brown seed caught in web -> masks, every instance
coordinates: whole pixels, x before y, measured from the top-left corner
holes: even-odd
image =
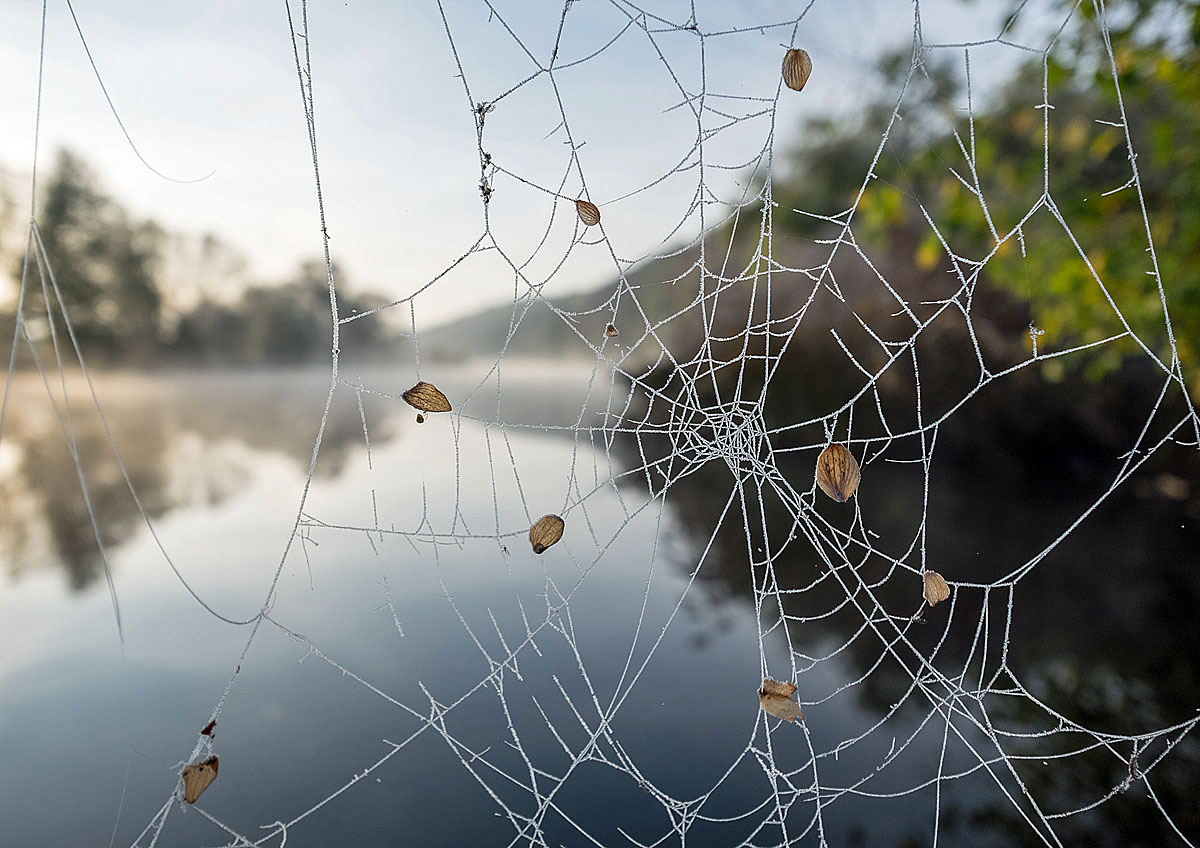
[[[816,483],[831,498],[840,503],[847,501],[855,493],[861,478],[861,472],[857,461],[845,447],[837,443],[832,443],[823,450],[818,459],[816,467]]]
[[[599,208],[591,202],[581,199],[577,199],[576,204],[577,212],[580,219],[586,226],[593,226],[599,223],[601,217]]]
[[[217,776],[219,762],[217,756],[213,755],[203,761],[190,764],[183,769],[182,775],[184,786],[184,798],[190,804],[194,804],[200,796],[215,780]]]
[[[211,737],[215,736],[215,732],[216,720],[214,719],[208,722],[200,732],[203,735]]]
[[[425,419],[423,413],[418,413],[416,416],[416,424],[420,424],[424,423]]]
[[[612,323],[606,324],[605,332],[605,336],[609,338],[614,338],[619,336],[619,331]]]
[[[812,69],[812,63],[809,55],[805,50],[793,48],[786,52],[782,65],[782,76],[787,87],[797,91],[803,90],[810,76]]]
[[[796,690],[796,686],[789,682],[779,682],[768,677],[763,679],[759,692],[761,708],[770,715],[785,721],[803,720],[804,716],[799,704],[791,699]]]
[[[924,571],[923,576],[923,596],[931,607],[949,598],[950,592],[948,584],[940,574],[934,571]]]
[[[452,407],[445,395],[433,385],[427,382],[422,381],[403,393],[402,397],[410,405],[423,412],[450,412]]]
[[[549,514],[539,519],[530,529],[529,536],[532,547],[536,554],[540,554],[561,539],[565,528],[565,521],[557,515]]]

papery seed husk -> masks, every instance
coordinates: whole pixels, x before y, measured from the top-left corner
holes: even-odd
[[[619,331],[613,324],[609,323],[605,329],[605,336],[609,338],[614,338],[619,336]]]
[[[778,695],[784,697],[789,697],[796,692],[797,687],[790,682],[782,681],[776,681],[768,677],[763,679],[760,689],[760,693]]]
[[[798,703],[790,699],[796,690],[795,685],[788,682],[779,682],[765,677],[759,691],[760,703],[761,708],[770,715],[785,721],[804,720],[804,715]]]
[[[184,785],[185,799],[189,804],[194,804],[200,796],[215,780],[217,776],[219,763],[218,757],[214,755],[203,761],[190,764],[183,769],[182,776]]]
[[[599,208],[595,204],[579,198],[576,202],[577,213],[581,221],[587,226],[593,226],[599,223],[601,217]]]
[[[535,553],[540,554],[561,539],[565,528],[565,522],[560,516],[549,514],[542,517],[530,528],[529,539]]]
[[[787,51],[782,64],[782,76],[787,87],[797,91],[803,90],[810,76],[812,69],[812,63],[809,54],[803,49],[794,48]]]
[[[950,592],[948,584],[940,574],[934,571],[924,571],[923,576],[923,596],[931,607],[949,598]]]
[[[823,450],[818,459],[816,469],[816,481],[819,487],[831,498],[839,503],[847,501],[855,492],[861,479],[861,473],[857,460],[845,447],[837,443],[832,443]]]
[[[416,409],[426,412],[450,412],[452,407],[445,395],[433,385],[427,382],[421,381],[410,389],[404,392],[402,396],[405,401]]]

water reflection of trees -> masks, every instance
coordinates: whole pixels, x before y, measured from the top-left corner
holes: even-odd
[[[153,378],[113,377],[99,380],[98,391],[120,458],[147,516],[153,519],[180,508],[218,504],[239,491],[252,479],[257,455],[285,455],[301,469],[307,469],[327,387],[328,373],[300,370],[288,372],[256,372],[159,375]],[[33,374],[13,377],[4,432],[0,437],[0,556],[10,576],[46,566],[63,568],[72,589],[84,589],[102,574],[103,565],[77,471],[82,468],[101,542],[109,551],[134,537],[144,523],[84,385],[73,384],[70,391],[76,461],[73,457],[40,378]],[[338,474],[363,443],[362,425],[353,392],[342,392],[329,417],[315,474],[328,477]],[[364,397],[372,440],[387,441],[394,433],[386,416],[378,415],[370,397]],[[65,413],[61,397],[56,397],[59,413]]]
[[[966,668],[970,680],[988,679],[1006,649],[1007,666],[1036,697],[1086,728],[1128,736],[1192,719],[1200,678],[1200,574],[1194,566],[1200,535],[1200,466],[1194,448],[1170,443],[1158,451],[1016,585],[1011,633],[1005,631],[1008,591],[957,590],[953,604],[926,611],[921,622],[900,625],[914,649],[948,673]],[[1096,381],[1070,369],[1053,384],[1030,367],[984,388],[939,426],[926,506],[922,471],[917,441],[899,438],[864,468],[858,501],[873,547],[918,569],[922,530],[929,565],[952,581],[993,582],[1027,562],[1105,494],[1161,390],[1161,376],[1131,364]],[[921,578],[875,554],[833,572],[775,490],[746,481],[723,519],[735,478],[719,458],[674,483],[666,496],[700,549],[714,539],[698,578],[747,599],[764,583],[764,551],[771,551],[791,646],[848,645],[841,655],[866,679],[854,689],[863,707],[885,716],[912,686],[912,672],[890,657],[855,605],[843,605],[850,585],[857,602],[904,623],[920,607]],[[1005,742],[1006,754],[1034,758],[1015,765],[1020,778],[1047,812],[1077,809],[1105,796],[1128,774],[1132,743],[1124,741],[1042,766],[1042,758],[1086,746],[1090,736],[1059,734]],[[864,376],[816,330],[797,337],[765,396],[767,430],[814,418],[838,407]],[[1087,814],[1054,821],[1064,844],[1154,845],[1168,838],[1171,826],[1139,783]],[[1139,755],[1136,769],[1145,767],[1174,745],[1150,775],[1160,802],[1184,833],[1200,830],[1200,814],[1191,799],[1200,773],[1200,745],[1193,736],[1158,739]],[[960,363],[974,360],[960,326],[933,327],[917,343],[925,421],[933,419],[941,398],[961,399],[974,378]],[[825,436],[818,426],[776,433],[771,445],[780,475],[801,492],[811,491],[817,449],[788,452],[789,447],[820,444]],[[879,404],[896,430],[916,423],[912,365],[899,360],[880,384]],[[1058,725],[1027,698],[991,695],[985,703],[997,728],[1016,733],[1052,730]],[[999,806],[958,816],[1004,844],[1040,843],[1014,808]],[[736,364],[708,384],[712,404],[717,386],[725,403],[737,396],[733,374],[742,373],[741,397],[756,398],[763,382]],[[812,507],[822,520],[853,535],[854,505],[837,505],[818,493]],[[870,393],[855,405],[855,438],[883,435]],[[670,455],[671,444],[644,436],[623,446],[636,464]],[[1177,395],[1156,414],[1147,444],[1154,444],[1185,412]],[[1020,339],[1020,312],[979,327],[996,338]],[[987,655],[969,655],[981,620],[988,630]],[[925,715],[928,703],[911,701],[899,715]],[[997,342],[993,361],[1022,356]],[[669,397],[679,375],[661,376]]]

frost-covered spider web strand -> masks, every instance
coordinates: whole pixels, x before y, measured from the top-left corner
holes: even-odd
[[[219,728],[253,718],[247,706],[293,677],[313,701],[279,707],[346,754],[354,768],[331,774],[303,757],[312,752],[302,730],[280,739],[255,763],[236,730],[195,739],[186,763],[222,755],[221,779],[191,808],[174,782],[132,844],[282,845],[362,830],[364,843],[395,837],[390,814],[403,803],[495,845],[1052,844],[1082,841],[1152,813],[1154,831],[1194,845],[1195,695],[1159,687],[1114,661],[1070,659],[1097,626],[1085,604],[1108,602],[1105,574],[1077,563],[1131,493],[1177,488],[1200,441],[1106,7],[1043,5],[1040,24],[967,41],[926,38],[929,16],[918,2],[911,44],[854,138],[844,137],[843,187],[823,194],[814,140],[791,162],[796,111],[838,85],[839,45],[826,42],[815,0],[788,19],[751,20],[755,11],[569,1],[550,12],[488,3],[434,5],[444,73],[462,83],[461,127],[475,151],[446,189],[478,192],[478,213],[437,244],[440,270],[399,280],[387,305],[341,314],[318,155],[322,28],[284,2],[311,155],[331,314],[331,371],[297,508],[255,616],[232,616],[170,567],[209,614],[250,627],[209,715]],[[1128,182],[1085,187],[1140,210],[1150,290],[1097,261],[1102,245],[1055,168],[1075,125],[1056,125],[1055,104],[1076,107],[1073,82],[1054,83],[1059,52],[1089,43],[1113,100],[1090,120],[1121,132]],[[1104,325],[1046,334],[1027,319],[1051,298],[1033,279],[1021,296],[999,279],[1051,255],[1086,280]],[[512,288],[491,329],[424,318],[430,297],[471,277]],[[327,487],[317,477],[342,402],[362,436],[354,486]],[[1042,155],[1033,185],[1005,185],[1004,97],[1022,98],[1025,139]],[[350,340],[368,322],[398,321],[406,346],[384,372],[352,358]],[[56,317],[52,257],[31,229],[56,360],[37,371],[60,374],[58,320],[72,333],[60,298]],[[847,498],[827,498],[819,458],[836,443],[862,470]],[[254,818],[219,794],[257,768],[274,776]],[[766,677],[794,685],[805,718],[779,721],[757,691]],[[1104,401],[1115,372],[1135,374],[1097,437],[1077,422]],[[814,71],[803,91],[788,89],[778,71],[785,50],[812,50]],[[1114,529],[1112,571],[1124,579],[1158,572]],[[1043,426],[1038,407],[1072,392],[1069,413]],[[537,550],[542,516],[560,516],[565,529]],[[579,295],[578,279],[611,280],[599,293]],[[1041,437],[1058,448],[1006,453]],[[1144,322],[1144,301],[1157,298],[1156,324]]]

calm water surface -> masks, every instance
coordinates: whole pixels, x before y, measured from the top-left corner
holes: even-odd
[[[574,744],[586,732],[565,699],[596,721],[592,698],[611,701],[619,681],[637,672],[668,619],[676,621],[642,674],[657,681],[635,690],[614,728],[649,781],[684,796],[707,790],[740,754],[756,720],[757,632],[749,606],[711,603],[695,591],[678,611],[688,580],[677,568],[689,546],[671,512],[635,496],[626,503],[611,485],[575,513],[567,539],[540,558],[524,538],[528,512],[563,512],[566,475],[575,466],[574,490],[588,491],[610,475],[606,456],[560,431],[492,431],[466,420],[457,433],[445,415],[417,427],[410,409],[368,395],[365,402],[371,461],[354,392],[345,390],[331,417],[304,515],[313,519],[286,559],[268,623],[242,658],[250,628],[222,623],[194,599],[171,570],[132,502],[99,424],[73,385],[80,451],[119,598],[124,651],[75,471],[40,385],[26,380],[13,395],[4,447],[4,583],[0,598],[0,747],[11,766],[0,780],[0,805],[11,844],[104,844],[132,844],[173,791],[176,773],[231,677],[233,685],[215,731],[222,772],[201,805],[236,831],[258,839],[261,826],[299,816],[404,742],[405,746],[356,786],[292,827],[288,844],[444,844],[450,820],[456,840],[503,841],[513,827],[463,763],[478,755],[518,776],[527,775],[514,742],[546,769],[568,763],[548,724]],[[100,395],[121,455],[163,546],[195,593],[221,616],[248,620],[261,608],[295,517],[324,397],[325,375],[318,373],[101,380]],[[558,801],[577,825],[614,838],[618,820],[592,793],[617,791],[605,765],[586,764]],[[503,392],[507,418],[570,424],[579,413],[579,391],[547,393],[518,374]],[[194,809],[173,812],[159,844],[220,844],[232,838]],[[481,684],[505,654],[569,595],[569,617],[555,618],[501,675],[505,698]],[[533,811],[527,794],[484,768],[483,779],[519,815]],[[640,791],[621,805],[642,804],[646,826],[662,827],[661,806]],[[423,728],[432,704],[455,704],[443,735]],[[384,533],[323,528],[319,524],[377,527]],[[567,839],[574,826],[559,821],[544,825]],[[428,529],[469,538],[431,540]]]
[[[763,666],[785,680],[793,675],[788,643],[778,630],[763,637],[751,602],[740,515],[717,539],[697,578],[691,576],[730,491],[718,476],[680,484],[678,500],[649,500],[636,480],[613,485],[632,455],[574,432],[590,372],[565,369],[546,391],[546,365],[506,373],[499,412],[510,428],[438,415],[418,427],[411,409],[387,397],[342,387],[332,412],[295,545],[282,557],[299,505],[328,381],[324,372],[108,378],[97,384],[114,438],[158,540],[138,512],[98,421],[72,386],[78,450],[119,601],[123,646],[77,473],[40,382],[22,377],[14,387],[0,455],[0,776],[0,819],[9,845],[149,845],[162,810],[168,817],[157,845],[215,845],[262,839],[288,821],[287,845],[439,845],[528,843],[533,785],[555,805],[537,824],[548,844],[627,844],[671,838],[674,817],[703,813],[688,835],[695,844],[738,844],[771,812],[759,808],[780,778],[763,771],[756,690]],[[946,738],[946,722],[923,725],[929,709],[891,711],[913,683],[834,618],[792,635],[793,647],[817,657],[848,648],[803,674],[808,728],[783,727],[769,736],[775,763],[800,763],[890,719],[853,748],[822,758],[822,785],[864,784],[823,811],[824,836],[834,845],[930,844],[939,811],[941,838],[1005,845],[1013,780]],[[226,690],[213,744],[220,777],[193,809],[171,802],[179,770]],[[532,517],[566,511],[566,538],[541,557],[532,554],[525,535]],[[1110,663],[1117,711],[1140,691],[1116,655]],[[1142,699],[1148,725],[1178,718],[1172,698],[1151,692]],[[1047,657],[1042,673],[1092,685],[1081,665]],[[931,775],[977,768],[949,784],[888,798]],[[480,378],[465,367],[437,379],[454,398]],[[481,392],[466,411],[486,420],[497,413],[494,390]],[[594,736],[596,753],[556,789],[575,752]],[[375,373],[362,382],[393,396],[408,386]],[[265,603],[270,614],[243,655],[253,627],[222,622],[251,620]],[[806,584],[817,563],[799,556],[784,560]],[[787,817],[793,839],[811,817],[811,803]],[[876,776],[889,751],[915,734],[918,741]],[[529,429],[520,422],[545,422],[565,429]],[[931,615],[930,640],[947,626]],[[599,719],[620,701],[608,727]],[[868,685],[845,688],[871,671]]]

